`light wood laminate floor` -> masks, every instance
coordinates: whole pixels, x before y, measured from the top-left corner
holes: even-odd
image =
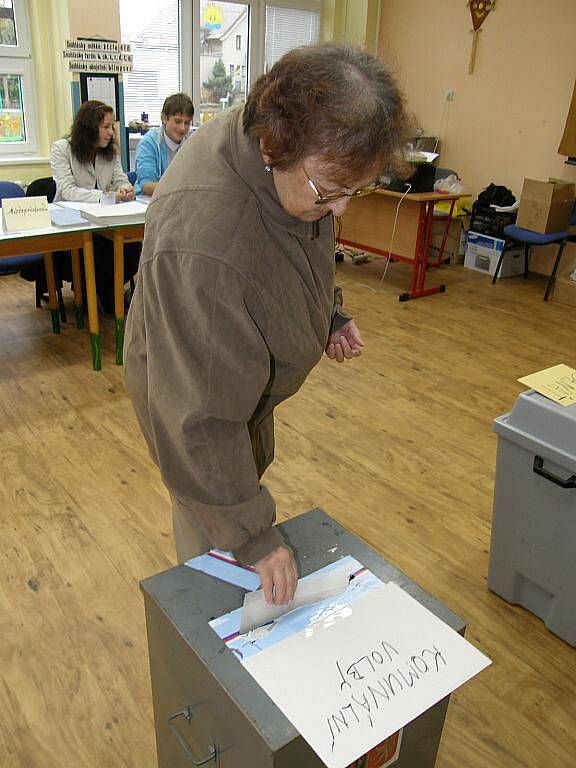
[[[448,293],[401,304],[396,297],[409,283],[409,267],[394,263],[379,290],[382,260],[361,266],[340,265],[338,278],[366,339],[363,358],[340,366],[323,359],[300,393],[277,412],[277,459],[265,479],[276,498],[281,521],[319,505],[469,622],[467,637],[493,659],[493,666],[453,695],[436,768],[569,768],[576,765],[576,651],[547,631],[539,619],[489,593],[486,586],[496,445],[492,419],[510,409],[521,388],[517,376],[563,361],[574,365],[574,310],[543,300],[544,283],[534,277],[505,279],[493,288],[486,277],[455,266],[441,270]],[[51,335],[48,311],[34,308],[32,286],[14,278],[1,278],[0,291],[0,764],[4,768],[150,768],[156,764],[143,605],[137,581],[174,564],[168,499],[149,457],[124,389],[122,369],[114,365],[113,321],[103,322],[103,372],[91,371],[87,332],[68,326],[60,336]]]

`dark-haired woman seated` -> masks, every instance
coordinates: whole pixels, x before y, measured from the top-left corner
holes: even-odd
[[[374,192],[383,173],[393,174],[407,139],[407,124],[402,96],[386,67],[375,58],[349,45],[329,44],[291,50],[254,84],[244,107],[231,108],[209,121],[183,148],[160,181],[148,210],[140,276],[128,317],[125,351],[126,382],[144,433],[172,497],[177,554],[180,562],[213,547],[234,551],[238,560],[255,565],[267,600],[283,604],[292,598],[298,576],[292,555],[275,526],[275,501],[259,480],[274,456],[273,408],[298,391],[323,354],[339,362],[359,356],[364,345],[354,319],[343,311],[341,294],[334,286],[334,217],[344,214],[350,198]]]
[[[116,202],[134,200],[134,191],[122,167],[114,139],[114,113],[111,107],[99,101],[91,100],[82,104],[75,117],[69,136],[54,143],[51,152],[51,167],[56,186],[55,200],[99,203],[104,193],[115,192]],[[114,284],[113,243],[105,238],[94,235],[95,266],[97,291],[101,304],[107,312],[114,314]],[[125,283],[137,273],[141,247],[138,243],[125,245],[124,254]]]

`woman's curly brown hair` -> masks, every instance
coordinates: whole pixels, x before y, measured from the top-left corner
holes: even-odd
[[[257,80],[250,93],[244,110],[243,123],[245,133],[257,143],[261,140],[272,166],[285,171],[292,168],[308,156],[318,155],[333,169],[333,180],[344,184],[358,179],[375,168],[383,175],[404,175],[406,170],[403,151],[410,136],[411,121],[407,117],[403,96],[394,77],[382,62],[365,51],[346,43],[329,43],[297,48],[284,55],[268,72]]]
[[[69,136],[70,146],[73,154],[79,162],[86,163],[92,161],[96,153],[110,160],[114,157],[116,149],[114,137],[104,149],[97,146],[99,139],[99,125],[108,113],[113,113],[113,109],[108,105],[98,100],[88,100],[81,105],[74,119]]]

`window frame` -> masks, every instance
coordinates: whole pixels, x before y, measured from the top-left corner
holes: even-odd
[[[226,0],[226,2],[232,2],[249,7],[249,14],[247,40],[242,42],[248,51],[247,64],[247,92],[257,79],[265,70],[266,8],[270,6],[317,11],[321,14],[322,8],[321,0]],[[180,66],[183,90],[191,94],[195,105],[200,105],[200,52],[199,48],[200,30],[200,0],[180,0],[181,26],[180,55]],[[198,108],[198,118],[200,113]]]
[[[13,6],[17,37],[17,46],[0,45],[0,73],[19,76],[21,80],[22,103],[26,140],[22,142],[16,142],[0,143],[0,160],[14,160],[16,156],[26,157],[38,154],[38,133],[35,115],[36,109],[36,97],[28,18],[28,10],[26,0],[13,0]]]

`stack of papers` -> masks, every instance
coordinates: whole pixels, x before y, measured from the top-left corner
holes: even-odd
[[[79,210],[65,207],[64,208],[57,204],[49,206],[50,217],[53,225],[59,227],[76,226],[81,225],[86,222],[86,219]]]
[[[431,163],[438,158],[439,154],[434,152],[418,151],[412,151],[408,153],[408,161],[414,163]]]
[[[98,203],[64,202],[60,202],[59,205],[80,211],[83,216],[93,222],[99,224],[142,224],[144,223],[147,206],[135,200],[130,202],[120,203],[113,205],[102,205]]]

